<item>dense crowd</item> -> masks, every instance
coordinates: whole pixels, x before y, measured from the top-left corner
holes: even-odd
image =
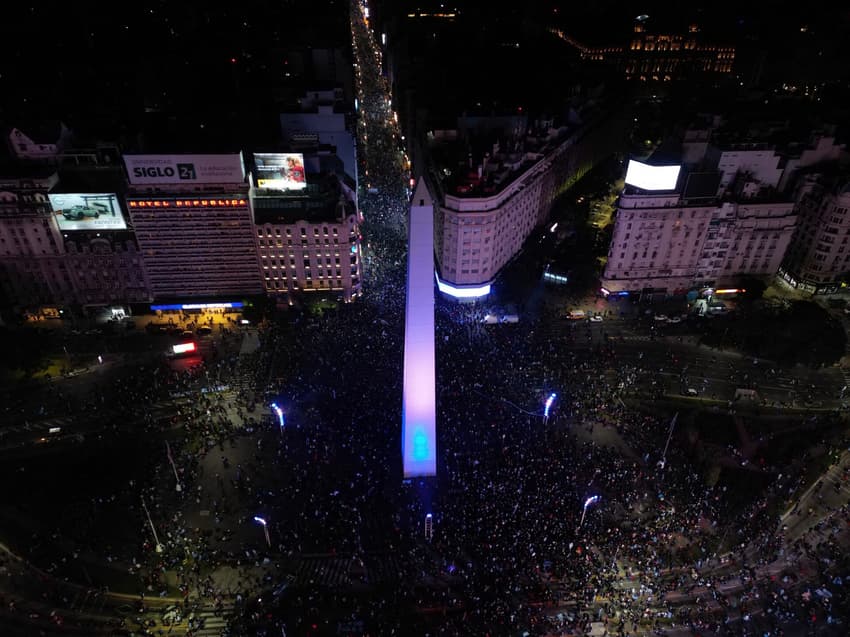
[[[826,496],[847,490],[850,462],[833,449],[834,476],[808,492],[790,516],[780,521],[781,506],[803,486],[808,464],[739,468],[708,480],[687,426],[680,425],[667,453],[672,414],[648,414],[622,400],[641,370],[620,361],[610,343],[575,348],[579,334],[553,338],[528,325],[482,327],[475,310],[438,299],[436,310],[439,475],[436,480],[402,481],[399,453],[404,304],[405,224],[408,173],[397,151],[399,140],[371,36],[356,18],[353,22],[359,77],[364,170],[374,191],[362,194],[368,266],[363,298],[317,315],[303,313],[261,326],[259,350],[249,354],[224,354],[188,370],[160,363],[118,380],[86,409],[121,401],[138,406],[182,398],[179,414],[162,420],[143,412],[137,424],[144,437],[168,440],[168,448],[147,458],[145,478],[103,489],[91,506],[122,506],[135,527],[135,542],[98,547],[100,537],[66,538],[53,529],[50,560],[61,562],[94,553],[135,579],[140,613],[150,597],[179,595],[185,615],[206,605],[228,615],[236,635],[274,628],[289,635],[355,633],[378,635],[576,635],[600,626],[611,635],[659,634],[681,625],[698,634],[779,636],[788,625],[826,634],[846,634],[847,539],[850,509]],[[337,581],[319,584],[299,570],[309,555],[345,565]],[[273,400],[285,410],[286,422],[282,428],[268,407]],[[423,536],[425,514],[433,514],[433,539]],[[543,400],[557,393],[550,417],[543,418]],[[813,433],[833,423],[814,420],[807,424]],[[53,563],[48,570],[60,578],[64,567]],[[190,634],[204,626],[192,619]]]

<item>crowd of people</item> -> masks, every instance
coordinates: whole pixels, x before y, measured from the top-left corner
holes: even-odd
[[[35,549],[26,558],[56,562],[50,576],[68,577],[70,562],[97,553],[113,572],[124,571],[138,595],[134,611],[142,616],[151,597],[177,597],[186,616],[205,607],[228,618],[231,634],[278,634],[461,635],[579,635],[597,628],[610,635],[658,634],[682,626],[697,634],[779,636],[792,625],[823,634],[846,634],[848,505],[840,499],[850,478],[850,460],[833,449],[833,474],[800,498],[812,462],[724,470],[712,478],[700,453],[698,427],[671,424],[671,414],[644,411],[623,399],[639,370],[618,360],[614,343],[575,348],[572,336],[554,337],[528,325],[482,327],[473,310],[438,298],[436,309],[439,461],[437,479],[404,481],[401,474],[400,429],[405,267],[405,222],[409,180],[374,41],[354,2],[352,25],[359,78],[363,170],[373,191],[362,194],[368,265],[363,298],[317,315],[294,312],[260,326],[260,348],[247,355],[222,347],[220,355],[195,366],[158,363],[116,380],[94,402],[145,405],[178,399],[178,411],[163,418],[144,410],[133,424],[145,458],[143,474],[125,483],[104,485],[91,506],[121,508],[132,528],[126,544],[104,536],[65,537],[63,528],[51,529],[50,556]],[[807,432],[835,431],[841,422],[833,414],[809,420]],[[800,505],[781,521],[782,507],[794,496]],[[192,618],[188,634],[204,634],[204,623]],[[424,532],[425,514],[432,514],[432,534]],[[553,393],[557,396],[544,416],[543,401]],[[273,402],[284,411],[285,423],[268,406]],[[111,431],[126,436],[126,424]]]

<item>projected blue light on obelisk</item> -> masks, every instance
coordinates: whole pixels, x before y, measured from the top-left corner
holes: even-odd
[[[408,256],[403,385],[402,441],[403,472],[405,478],[432,476],[436,475],[436,436],[434,314],[433,201],[423,179],[420,178],[413,195],[408,228]]]

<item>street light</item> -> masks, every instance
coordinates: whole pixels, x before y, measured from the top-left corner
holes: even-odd
[[[544,419],[544,423],[548,421],[550,409],[555,400],[557,396],[556,393],[551,393],[547,398],[544,405],[544,413],[543,415]]]
[[[176,482],[176,491],[181,493],[182,489],[178,472],[174,461],[172,455],[169,442],[166,440],[167,456],[173,470],[175,476]]]
[[[280,428],[282,433],[282,431],[285,425],[285,420],[284,415],[282,410],[276,403],[272,403],[271,406],[272,410],[274,411],[278,418]]]
[[[598,503],[601,499],[601,495],[595,495],[588,498],[587,499],[584,504],[581,518],[580,523],[577,528],[580,529],[585,519],[586,513],[589,507],[594,504]]]
[[[145,512],[153,534],[156,544],[155,549],[157,553],[163,553],[163,547],[160,543],[153,523],[148,509],[144,500],[143,495],[141,498],[143,508]]]
[[[666,456],[673,433],[677,421],[678,415],[677,411],[670,423],[670,427],[667,439],[665,445],[661,460],[658,462],[660,469],[664,469],[666,465]]]
[[[262,526],[264,530],[265,538],[267,542],[268,547],[271,548],[270,538],[268,529],[267,522],[264,518],[258,516],[254,516],[253,520]]]

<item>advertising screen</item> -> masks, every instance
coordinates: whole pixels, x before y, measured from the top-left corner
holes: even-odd
[[[674,190],[676,186],[680,169],[680,165],[657,166],[653,166],[636,161],[630,160],[628,164],[625,183],[642,189],[651,191]]]
[[[254,154],[256,184],[259,189],[280,190],[298,190],[306,188],[306,182],[303,155],[299,153],[271,153],[267,154]]]
[[[211,183],[243,183],[245,175],[242,153],[232,154],[198,155],[124,155],[123,157],[130,183],[136,185],[157,184],[194,183],[198,184]]]
[[[190,342],[186,343],[176,344],[172,346],[172,350],[174,354],[181,354],[193,352],[196,350],[196,346],[194,342]]]
[[[85,194],[66,194],[47,194],[59,229],[63,231],[70,230],[123,230],[127,227],[120,208],[117,196],[111,193]]]

